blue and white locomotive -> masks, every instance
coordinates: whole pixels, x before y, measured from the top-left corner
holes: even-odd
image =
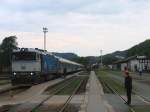
[[[29,48],[23,48],[13,51],[12,56],[12,76],[11,78],[12,84],[35,84],[43,82],[51,79],[54,77],[56,77],[61,76],[61,75],[79,71],[83,68],[83,65],[77,63],[63,58],[61,58],[50,53],[36,48],[35,49]]]

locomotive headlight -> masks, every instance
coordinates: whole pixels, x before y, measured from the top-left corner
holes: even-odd
[[[15,71],[13,74],[16,75]]]
[[[32,75],[35,74],[31,72],[30,74]]]

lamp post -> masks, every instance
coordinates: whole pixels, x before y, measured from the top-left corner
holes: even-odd
[[[44,51],[46,51],[46,33],[48,32],[48,28],[44,27],[43,26],[44,38]]]
[[[102,52],[104,51],[100,50],[100,53],[101,57],[100,55],[101,59],[101,67],[103,64]]]

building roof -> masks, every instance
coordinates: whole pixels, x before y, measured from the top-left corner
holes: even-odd
[[[150,59],[145,56],[140,56],[134,55],[136,56],[132,56],[125,59],[114,62],[113,64],[125,63],[131,60],[138,59],[136,60],[145,59]]]

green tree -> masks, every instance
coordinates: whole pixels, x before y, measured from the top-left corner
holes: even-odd
[[[118,60],[117,58],[112,55],[106,55],[104,56],[103,57],[103,64],[106,65],[112,64],[114,62]]]
[[[3,39],[1,46],[0,44],[0,62],[1,66],[10,66],[11,60],[11,55],[13,50],[18,48],[17,47],[18,44],[16,40],[17,40],[17,37],[15,36],[10,36],[5,38],[4,37],[4,41]]]
[[[82,64],[86,66],[89,64],[89,61],[87,57],[80,57],[73,60],[76,62]]]
[[[144,55],[148,57],[150,57],[150,39],[149,39],[145,41],[137,45],[136,45],[133,47],[129,49],[128,48],[127,56],[140,55]]]

